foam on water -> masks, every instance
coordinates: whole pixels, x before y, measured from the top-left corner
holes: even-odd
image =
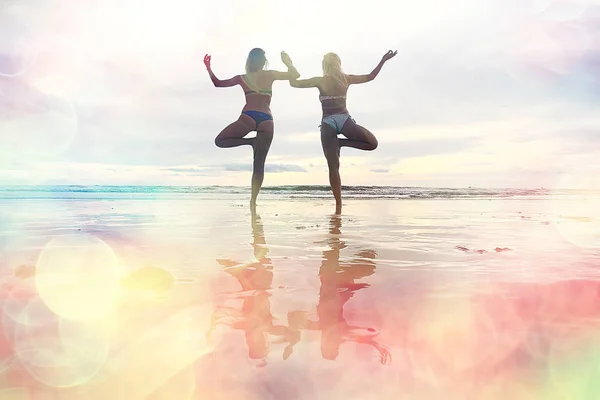
[[[90,186],[72,185],[49,186],[42,185],[38,186],[8,186],[0,187],[0,199],[90,199],[94,198],[103,199],[127,199],[136,200],[153,199],[167,199],[171,198],[196,200],[204,198],[211,199],[245,197],[250,193],[248,187],[216,186],[106,186],[94,185]],[[476,199],[517,198],[530,197],[541,198],[553,195],[577,195],[585,192],[564,190],[557,192],[542,188],[538,189],[522,189],[438,188],[377,186],[344,186],[342,195],[347,199]],[[263,187],[261,197],[267,199],[310,199],[331,198],[330,187],[318,185],[307,185],[293,186],[279,186]]]

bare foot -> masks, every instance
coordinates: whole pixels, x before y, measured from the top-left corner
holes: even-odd
[[[336,215],[340,215],[341,213],[342,205],[340,204],[336,204],[336,209],[335,213]]]

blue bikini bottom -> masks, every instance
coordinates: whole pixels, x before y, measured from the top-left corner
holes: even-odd
[[[266,113],[258,111],[253,111],[249,110],[251,111],[244,111],[241,113],[250,117],[254,120],[256,124],[257,129],[259,124],[265,121],[272,120],[272,116]]]

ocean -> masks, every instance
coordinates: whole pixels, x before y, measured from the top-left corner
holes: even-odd
[[[257,399],[532,399],[591,399],[599,387],[600,337],[600,195],[582,190],[374,187],[345,187],[344,208],[341,216],[332,215],[335,203],[327,186],[265,187],[259,197],[257,216],[250,213],[248,187],[102,186],[13,186],[0,188],[0,398],[19,399]]]
[[[42,185],[38,186],[0,186],[0,199],[26,199],[30,198],[49,199],[89,199],[93,198],[112,199],[128,198],[135,199],[151,199],[156,197],[167,198],[173,196],[178,199],[196,199],[204,197],[213,199],[242,198],[249,195],[250,191],[248,187],[220,186],[122,186],[100,185]],[[580,190],[568,190],[552,191],[544,188],[532,189],[521,189],[439,188],[377,186],[343,186],[343,197],[349,199],[480,199],[567,196],[592,194],[596,192]],[[298,186],[266,186],[262,188],[260,198],[269,199],[318,199],[331,197],[330,186],[310,185]]]

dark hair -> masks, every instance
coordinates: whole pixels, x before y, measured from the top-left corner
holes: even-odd
[[[260,48],[253,48],[249,53],[247,59],[245,68],[247,73],[256,72],[262,69],[267,65],[267,61],[264,50]]]

